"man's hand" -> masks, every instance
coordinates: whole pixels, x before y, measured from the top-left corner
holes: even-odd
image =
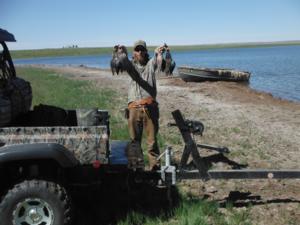
[[[165,46],[160,46],[156,48],[155,51],[154,51],[157,56],[162,55],[163,54],[165,50]]]
[[[160,70],[164,71],[165,67],[165,61],[163,57],[164,52],[168,52],[166,54],[166,59],[170,54],[170,50],[167,44],[165,42],[164,45],[160,46],[155,49],[154,53],[156,56],[156,61],[158,68],[158,70]]]
[[[165,50],[164,44],[163,46],[160,46],[155,49],[154,53],[156,56],[156,62],[158,66],[158,68],[161,68],[162,63],[163,59],[163,54]]]
[[[164,45],[160,46],[155,49],[155,54],[163,54],[165,52],[169,52],[170,51],[169,47],[165,42]]]

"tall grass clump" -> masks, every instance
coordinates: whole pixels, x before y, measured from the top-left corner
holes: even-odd
[[[181,195],[181,199],[179,205],[175,207],[169,215],[163,213],[159,216],[155,217],[151,217],[141,213],[135,211],[128,213],[127,217],[118,223],[118,225],[137,225],[141,224],[146,225],[252,225],[249,221],[249,215],[248,211],[236,211],[232,208],[226,209],[229,213],[225,215],[219,211],[219,206],[216,202],[204,200],[197,198],[191,198],[187,196]]]

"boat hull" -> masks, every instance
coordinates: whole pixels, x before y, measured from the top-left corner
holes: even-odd
[[[180,75],[181,79],[187,82],[193,82],[214,81],[222,81],[243,82],[248,82],[250,78],[250,73],[245,71],[240,71],[228,69],[218,69],[208,68],[186,67],[178,67],[179,77]]]

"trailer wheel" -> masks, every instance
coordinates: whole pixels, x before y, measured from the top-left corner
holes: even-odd
[[[65,189],[57,184],[50,182],[39,180],[31,180],[29,181],[25,181],[16,185],[10,190],[7,193],[2,199],[0,206],[0,218],[1,224],[10,225],[65,225],[70,223],[70,202],[67,196]]]

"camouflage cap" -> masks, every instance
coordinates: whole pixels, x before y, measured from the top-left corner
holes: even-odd
[[[133,48],[134,49],[138,46],[142,46],[147,50],[146,42],[142,40],[139,40],[135,42]]]

